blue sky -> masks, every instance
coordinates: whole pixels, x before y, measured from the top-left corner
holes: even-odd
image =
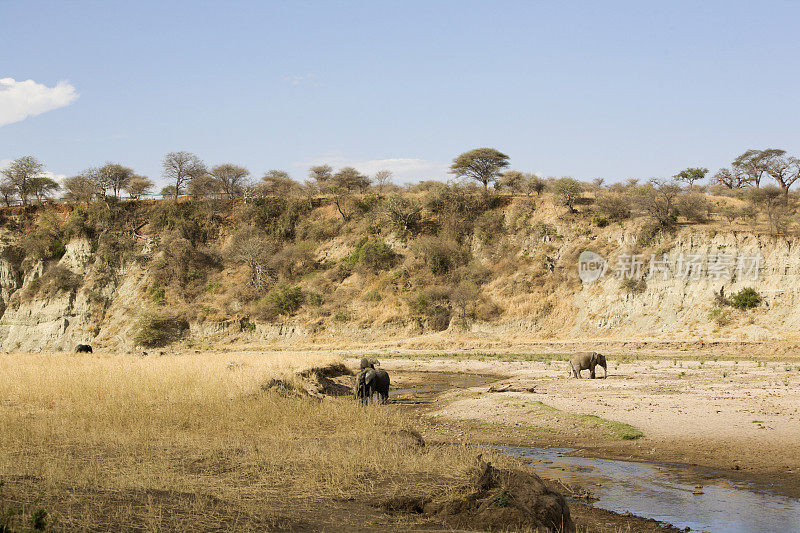
[[[300,180],[311,163],[352,164],[366,172],[390,167],[401,181],[441,177],[454,156],[473,147],[493,146],[511,155],[512,168],[583,179],[670,176],[686,166],[702,165],[715,170],[746,149],[775,146],[800,156],[800,47],[798,2],[476,2],[460,1],[346,2],[0,1],[0,161],[35,154],[55,174],[71,175],[106,161],[120,162],[159,181],[162,154],[175,150],[192,150],[210,164],[233,162],[246,165],[257,178],[270,168],[284,169]]]

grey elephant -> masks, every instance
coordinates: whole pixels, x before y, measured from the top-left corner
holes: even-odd
[[[372,374],[365,377],[370,391],[370,401],[372,398],[372,394],[377,392],[378,398],[378,403],[387,403],[388,399],[390,384],[389,373],[382,369],[377,369],[372,371]]]
[[[354,394],[354,399],[364,404],[368,403],[370,397],[372,392],[368,385],[367,378],[367,374],[370,373],[370,385],[374,378],[372,375],[375,371],[370,367],[363,368],[355,375]]]
[[[363,404],[367,404],[372,401],[375,393],[378,393],[378,403],[386,403],[388,400],[388,395],[390,384],[390,379],[388,373],[382,369],[374,369],[369,367],[359,371],[356,375],[354,390],[354,398]]]
[[[571,371],[570,376],[577,378],[581,378],[581,370],[590,370],[590,378],[595,380],[595,367],[599,365],[604,369],[604,378],[607,377],[607,364],[605,356],[596,352],[583,352],[572,355],[569,361]]]
[[[379,366],[380,362],[375,358],[369,357],[365,357],[361,359],[360,365],[360,369],[374,368],[375,366]]]

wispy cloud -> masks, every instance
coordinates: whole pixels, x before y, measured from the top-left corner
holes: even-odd
[[[316,76],[313,74],[298,74],[290,76],[284,76],[282,80],[292,85],[309,84],[315,87],[321,86],[321,84],[316,80]]]
[[[372,175],[379,170],[389,170],[393,173],[395,183],[407,183],[430,179],[443,179],[448,177],[448,164],[440,162],[416,158],[357,159],[346,157],[338,153],[330,153],[308,161],[295,163],[294,167],[301,171],[315,165],[327,164],[335,168],[350,166],[367,175]]]
[[[24,120],[29,117],[41,114],[70,104],[78,98],[78,94],[75,88],[67,82],[61,81],[53,87],[49,87],[31,80],[17,81],[12,78],[0,78],[0,127]]]

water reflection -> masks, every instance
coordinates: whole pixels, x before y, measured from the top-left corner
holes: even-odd
[[[630,513],[698,531],[734,533],[771,532],[800,532],[800,500],[755,489],[752,485],[721,478],[706,479],[690,468],[672,465],[660,465],[568,456],[570,449],[556,448],[498,447],[502,452],[533,460],[531,467],[540,474],[584,487],[599,499],[593,505],[613,511]]]

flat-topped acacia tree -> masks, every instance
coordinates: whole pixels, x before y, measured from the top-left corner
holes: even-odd
[[[459,177],[469,177],[483,184],[485,189],[496,180],[501,170],[509,166],[509,156],[492,148],[477,148],[461,154],[453,160],[453,163],[450,168],[450,172]]]

